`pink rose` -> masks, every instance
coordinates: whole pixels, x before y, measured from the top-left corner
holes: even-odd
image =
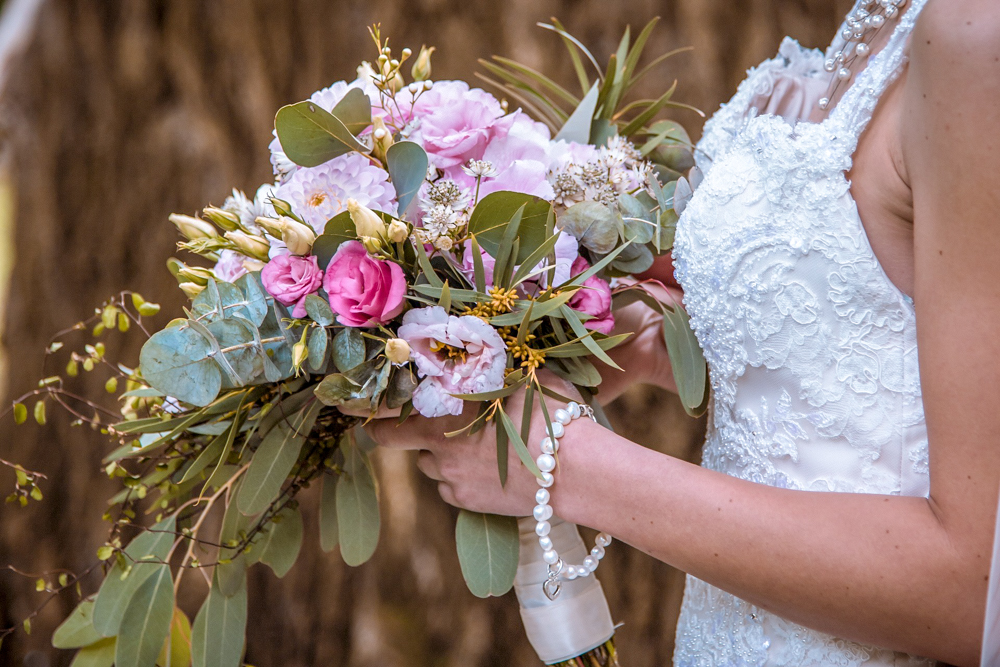
[[[463,165],[471,159],[481,159],[490,140],[500,132],[505,134],[511,122],[497,122],[506,114],[497,99],[481,89],[470,89],[467,83],[460,81],[438,81],[431,90],[421,95],[414,104],[414,111],[419,121],[417,128],[410,138],[424,148],[432,165],[441,169]]]
[[[288,255],[280,255],[271,259],[261,271],[261,280],[267,292],[284,305],[289,306],[294,305],[292,316],[298,318],[305,317],[306,313],[304,305],[306,296],[315,293],[321,286],[323,279],[323,272],[319,269],[316,256],[303,257]]]
[[[393,262],[378,260],[369,256],[361,242],[352,240],[342,243],[327,267],[323,285],[328,294],[331,308],[337,315],[339,324],[354,327],[371,327],[389,322],[402,311],[407,284],[401,267]]]
[[[462,413],[464,402],[452,394],[479,393],[503,388],[507,354],[506,345],[492,326],[477,317],[449,315],[443,308],[435,306],[410,310],[404,316],[397,335],[408,343],[420,377],[424,378],[413,394],[413,406],[424,417],[437,417],[449,414],[458,416]]]
[[[605,334],[610,334],[614,326],[615,321],[611,309],[612,302],[610,287],[607,282],[595,275],[586,280],[583,284],[582,288],[577,291],[568,303],[571,308],[581,313],[592,316],[593,318],[583,323],[586,328]],[[589,263],[582,257],[578,257],[572,266],[572,275],[576,276],[590,268]]]

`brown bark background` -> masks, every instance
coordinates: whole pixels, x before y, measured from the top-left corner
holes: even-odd
[[[375,56],[365,26],[377,20],[396,48],[435,44],[434,77],[473,80],[477,58],[496,53],[520,60],[571,86],[576,81],[558,38],[533,25],[555,15],[602,60],[613,51],[627,23],[639,28],[653,15],[664,18],[646,51],[652,55],[690,44],[696,51],[673,58],[644,82],[643,97],[681,80],[676,98],[711,112],[733,93],[746,68],[773,54],[782,35],[791,34],[807,45],[825,46],[851,3],[847,0],[387,0],[43,0],[23,50],[10,63],[0,101],[0,156],[15,196],[16,214],[0,245],[14,263],[3,309],[4,393],[16,397],[59,368],[41,369],[42,352],[52,333],[88,316],[103,299],[126,287],[164,304],[157,326],[179,311],[181,295],[163,264],[177,239],[166,215],[221,203],[232,186],[250,191],[270,178],[267,147],[275,110],[339,79],[353,79],[358,62]],[[246,660],[252,665],[471,666],[537,664],[520,626],[514,598],[478,600],[465,590],[454,551],[454,511],[443,504],[406,454],[384,453],[376,457],[382,484],[383,534],[375,559],[359,568],[346,568],[337,554],[322,554],[313,529],[292,572],[281,582],[259,567],[251,573],[251,613]],[[100,517],[112,487],[98,466],[107,446],[98,434],[70,428],[67,416],[52,414],[48,427],[0,425],[0,455],[46,473],[45,500],[21,511],[0,505],[0,563],[31,572],[89,568],[107,531]],[[614,545],[601,574],[615,618],[625,623],[617,635],[624,665],[639,667],[669,664],[684,575],[622,544]],[[640,387],[616,403],[609,413],[619,430],[642,444],[694,460],[704,424],[687,418],[671,395]],[[71,655],[48,648],[51,631],[74,604],[68,597],[48,605],[29,636],[19,633],[0,648],[0,665],[67,665]],[[3,570],[0,574],[0,625],[16,624],[42,601],[31,580]],[[107,344],[124,362],[135,360],[141,336],[112,334]],[[192,617],[205,591],[194,585],[180,602]],[[691,112],[674,113],[697,138],[702,121]],[[104,379],[82,378],[77,389],[99,395]],[[316,526],[315,499],[304,499],[307,525]],[[0,468],[0,492],[13,486],[13,473]],[[94,575],[84,583],[85,593],[95,591],[100,579]]]

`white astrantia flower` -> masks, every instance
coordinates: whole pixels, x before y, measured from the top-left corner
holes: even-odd
[[[425,212],[431,210],[437,206],[445,206],[460,212],[466,210],[471,202],[471,195],[468,191],[457,184],[454,180],[443,178],[427,185],[424,191],[420,196],[420,205]]]
[[[483,179],[497,177],[498,171],[495,167],[492,162],[485,160],[470,160],[468,164],[462,167],[463,171],[470,176]]]
[[[597,201],[613,206],[621,194],[628,193],[632,194],[648,188],[652,172],[651,165],[643,159],[638,149],[625,138],[613,136],[606,145],[599,148],[574,144],[559,146],[550,169],[548,179],[555,193],[554,202],[567,207],[582,201]]]

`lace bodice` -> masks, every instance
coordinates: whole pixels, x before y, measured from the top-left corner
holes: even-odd
[[[766,95],[777,77],[797,76],[813,81],[824,76],[824,54],[786,39],[777,57],[752,70],[734,97],[706,125],[696,158],[705,176],[678,223],[674,253],[677,273],[692,326],[709,363],[712,397],[703,466],[748,480],[790,489],[925,496],[929,490],[927,440],[917,362],[915,316],[912,301],[891,283],[873,254],[846,179],[857,142],[879,98],[904,65],[906,40],[924,1],[914,0],[883,50],[873,59],[824,122],[792,122],[774,115],[761,115],[749,108],[752,100]],[[833,665],[856,666],[928,664],[918,659],[838,639],[791,623],[690,576],[677,632],[676,665],[706,667],[728,665]]]

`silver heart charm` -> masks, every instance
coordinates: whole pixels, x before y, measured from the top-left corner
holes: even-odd
[[[561,583],[555,579],[548,579],[543,584],[543,592],[550,601],[554,601],[558,595],[561,589]]]

